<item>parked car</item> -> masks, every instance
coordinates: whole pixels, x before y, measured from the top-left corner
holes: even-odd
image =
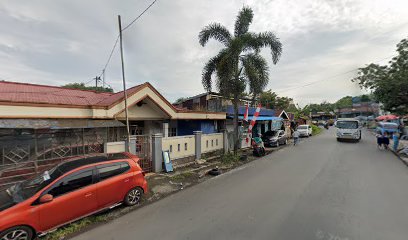
[[[123,203],[129,206],[138,204],[143,194],[149,190],[141,168],[137,163],[139,159],[130,153],[119,153],[121,154],[94,155],[62,163],[42,174],[14,185],[7,189],[0,192],[0,239],[29,240],[53,230],[61,226],[97,212],[114,207]]]
[[[312,136],[312,127],[309,125],[299,125],[297,128],[298,131],[301,137],[307,137]]]
[[[274,146],[279,147],[277,146],[287,144],[287,136],[283,130],[279,130],[275,131],[269,131],[265,132],[262,136],[262,139],[266,147],[267,146]]]

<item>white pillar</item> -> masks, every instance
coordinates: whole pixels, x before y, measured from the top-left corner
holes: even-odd
[[[169,123],[165,122],[163,124],[163,137],[165,138],[169,137]]]

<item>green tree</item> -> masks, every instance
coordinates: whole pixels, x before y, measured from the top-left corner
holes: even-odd
[[[336,101],[334,105],[336,109],[345,108],[351,108],[352,106],[352,96],[346,96],[342,98],[337,101]]]
[[[271,91],[272,90],[268,90],[261,93],[259,97],[259,101],[262,106],[266,108],[274,108],[274,106],[276,102],[277,95],[276,93]]]
[[[352,79],[353,82],[357,82],[361,88],[371,90],[374,100],[380,101],[383,105],[385,110],[398,114],[408,114],[408,39],[402,39],[397,45],[397,49],[398,55],[391,59],[388,65],[380,65],[372,63],[363,68],[360,68],[356,77]]]
[[[83,83],[70,83],[62,86],[62,87],[67,88],[75,89],[86,90],[92,90],[98,92],[109,92],[113,93],[113,89],[109,87],[97,87],[87,86]]]
[[[269,69],[266,60],[259,54],[261,49],[265,47],[270,47],[273,63],[276,64],[281,56],[282,49],[282,45],[278,38],[271,32],[253,33],[248,31],[253,19],[253,10],[247,7],[243,7],[239,13],[235,22],[234,34],[230,33],[227,28],[218,23],[211,23],[202,29],[199,34],[199,43],[204,47],[211,37],[223,44],[224,48],[214,57],[209,60],[204,67],[202,75],[202,84],[207,91],[211,91],[214,84],[222,96],[233,98],[234,112],[234,153],[237,153],[239,144],[238,117],[238,106],[240,98],[248,88],[249,93],[256,96],[265,88],[269,80],[268,75]],[[211,78],[213,74],[217,75],[215,79]]]
[[[177,99],[176,100],[174,103],[175,104],[179,104],[185,101],[186,100],[188,99],[185,97],[181,97]]]

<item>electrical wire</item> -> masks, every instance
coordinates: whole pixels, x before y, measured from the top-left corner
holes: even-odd
[[[126,26],[121,30],[124,31],[127,29],[133,24],[142,16],[155,4],[157,0],[154,0],[146,9],[133,20]]]
[[[327,78],[323,79],[308,83],[303,85],[290,88],[284,89],[278,92],[281,92],[279,93],[286,92],[296,89],[305,87],[316,84],[317,83],[329,80],[352,72],[360,70],[358,69],[360,68],[356,68],[345,72],[334,75]],[[387,59],[393,58],[394,57],[398,55],[393,55],[381,59],[373,63],[378,63]]]
[[[98,77],[100,78],[106,70],[109,65],[110,62],[116,48],[119,41],[120,36],[118,33],[118,35],[113,46],[111,50],[108,58],[99,76]],[[122,27],[122,32],[126,30],[145,14],[157,1],[158,0],[154,0],[147,8],[145,8],[143,12],[142,12],[127,25],[123,28]],[[84,84],[87,85],[87,84],[96,79],[92,79],[92,80]],[[105,84],[112,88],[110,85],[105,82]],[[98,81],[100,80],[95,80]]]

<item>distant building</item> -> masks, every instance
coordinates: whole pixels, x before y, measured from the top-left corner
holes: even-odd
[[[344,108],[336,109],[335,112],[338,118],[352,118],[361,116],[362,117],[376,117],[380,115],[381,111],[379,103],[373,102],[353,102],[353,103],[352,107],[348,108]]]

